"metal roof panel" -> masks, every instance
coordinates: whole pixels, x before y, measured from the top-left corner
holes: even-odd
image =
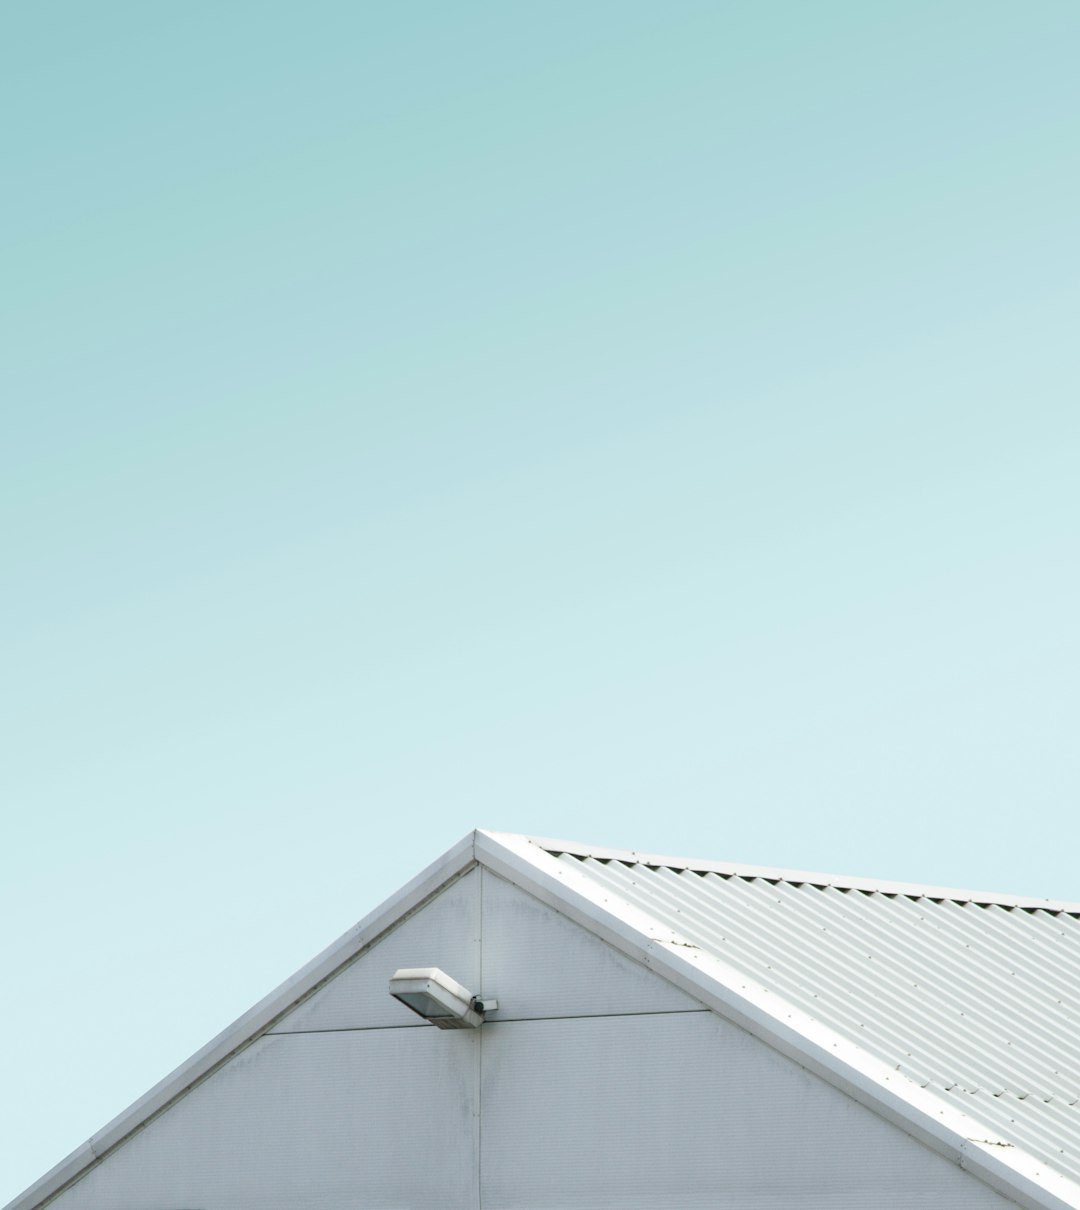
[[[606,890],[753,980],[845,1039],[986,1125],[988,1136],[1020,1149],[1070,1179],[1080,1183],[1080,916],[1078,906],[921,887],[681,860],[669,865],[654,856],[536,841],[563,866],[581,871]]]

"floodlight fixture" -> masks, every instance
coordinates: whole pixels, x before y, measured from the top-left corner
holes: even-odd
[[[397,970],[390,980],[389,987],[390,994],[413,1011],[441,1029],[460,1029],[477,1027],[483,1023],[486,1013],[497,1009],[497,1001],[473,996],[469,991],[439,968],[404,968]]]

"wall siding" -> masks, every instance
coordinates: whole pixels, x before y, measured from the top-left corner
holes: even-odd
[[[724,1207],[777,1210],[875,1206],[876,1210],[1001,1210],[1009,1204],[972,1177],[549,908],[487,870],[474,869],[409,918],[264,1036],[135,1135],[52,1203],[56,1210],[391,1210],[575,1210]],[[397,966],[435,965],[500,1003],[499,1013],[479,1031],[438,1031],[389,998],[386,983]]]

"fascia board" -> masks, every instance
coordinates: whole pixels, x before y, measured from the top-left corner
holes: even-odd
[[[243,1015],[6,1206],[2,1210],[34,1210],[45,1205],[130,1137],[270,1029],[282,1016],[314,992],[388,932],[418,910],[439,891],[474,866],[474,835],[470,833]]]
[[[590,931],[864,1105],[1027,1210],[1079,1210],[1080,1186],[1004,1140],[994,1140],[992,1130],[874,1057],[787,1001],[656,921],[580,871],[561,863],[528,837],[478,831],[475,850],[477,861]]]
[[[578,842],[528,836],[524,838],[542,849],[576,856],[714,873],[729,876],[778,880],[792,883],[884,894],[975,903],[1080,915],[1080,902],[1065,901],[875,879],[727,862],[709,861],[600,846],[585,845]],[[516,838],[513,834],[487,831],[486,835],[511,841]]]

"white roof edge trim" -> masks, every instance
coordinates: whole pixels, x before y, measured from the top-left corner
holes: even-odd
[[[546,851],[547,842],[509,834],[480,831],[476,835],[477,861],[594,933],[873,1111],[1027,1210],[1076,1210],[1080,1205],[1080,1186],[1005,1140],[995,1139],[993,1130],[867,1053],[793,1005],[676,934],[590,878],[586,872],[570,869]],[[557,852],[599,852],[550,842]]]
[[[475,865],[475,832],[470,833],[275,989],[38,1180],[6,1205],[2,1210],[37,1210],[49,1203],[126,1140],[265,1033],[283,1015],[423,905],[449,883],[457,879]]]
[[[577,842],[529,836],[526,839],[543,850],[606,861],[611,860],[721,874],[735,877],[768,879],[854,890],[1009,907],[1080,914],[1080,902],[1076,902],[892,881],[717,861],[709,861],[600,846],[585,845]],[[486,836],[521,839],[514,834],[486,831]]]

